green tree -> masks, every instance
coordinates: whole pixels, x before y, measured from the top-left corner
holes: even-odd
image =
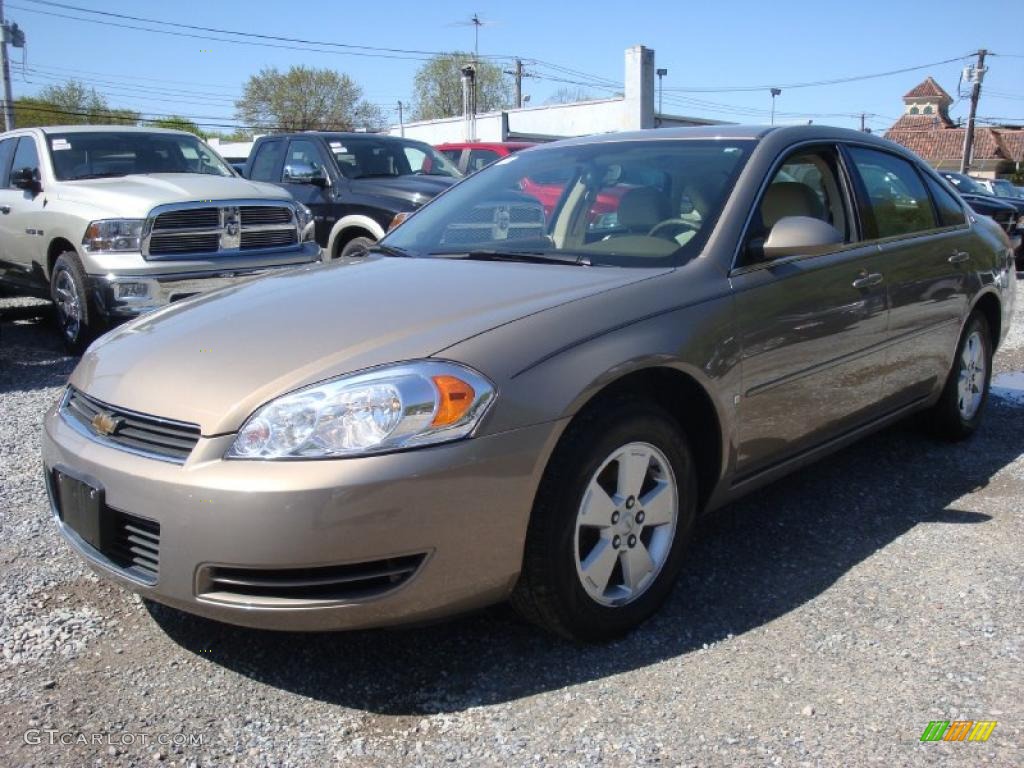
[[[245,86],[242,98],[235,102],[236,116],[257,132],[315,130],[353,130],[359,128],[378,130],[384,126],[384,118],[379,108],[365,101],[362,96],[362,89],[348,76],[330,69],[319,69],[293,65],[285,74],[274,68],[264,68],[259,74],[251,76]]]
[[[473,55],[461,52],[436,55],[419,68],[414,79],[414,104],[412,114],[413,120],[426,120],[457,116],[463,113],[462,77],[461,69],[472,62]],[[512,85],[499,66],[486,61],[479,61],[476,68],[477,108],[478,113],[500,110],[510,105],[512,100]]]
[[[192,133],[202,138],[206,138],[207,134],[201,130],[196,123],[184,117],[174,115],[150,121],[150,124],[156,127],[185,131]]]
[[[117,124],[136,125],[141,117],[137,111],[110,107],[104,97],[95,90],[73,79],[62,85],[53,85],[43,88],[36,97],[25,97],[15,100],[15,127],[25,127],[45,125],[102,124]]]

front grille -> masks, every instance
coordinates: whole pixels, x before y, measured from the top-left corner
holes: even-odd
[[[191,228],[196,229],[210,229],[220,227],[220,216],[219,209],[215,207],[208,208],[190,208],[172,211],[158,215],[154,223],[154,230],[167,230]]]
[[[287,230],[266,230],[251,232],[242,232],[240,246],[243,250],[247,249],[262,248],[275,246],[292,245],[297,242],[297,236],[294,227]]]
[[[220,236],[216,234],[155,234],[150,238],[149,253],[153,255],[163,255],[177,253],[188,253],[215,252],[219,249]]]
[[[155,582],[158,578],[159,566],[160,529],[159,523],[116,510],[108,508],[103,511],[111,516],[110,524],[111,536],[109,543],[103,543],[101,551],[109,560],[133,575],[147,581]]]
[[[262,205],[249,200],[247,205],[240,205],[238,201],[222,201],[222,206],[184,207],[163,206],[155,210],[145,227],[142,245],[143,255],[148,258],[186,258],[191,255],[199,256],[237,254],[241,251],[273,247],[282,248],[295,247],[299,242],[297,224],[292,207],[285,205]]]
[[[265,206],[241,206],[240,213],[242,226],[269,224],[292,224],[292,214],[290,209],[285,207]]]
[[[96,440],[113,444],[123,449],[181,463],[185,461],[199,440],[200,434],[199,426],[146,415],[108,405],[87,396],[76,389],[70,388],[61,410],[68,418],[73,419]],[[102,413],[116,424],[115,430],[109,434],[100,433],[92,424]]]
[[[204,569],[199,578],[199,594],[207,599],[225,602],[309,603],[361,600],[378,597],[396,588],[410,579],[425,559],[424,553],[361,563],[333,566],[289,569],[256,569],[212,566]]]

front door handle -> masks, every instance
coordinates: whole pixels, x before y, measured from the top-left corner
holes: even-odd
[[[9,205],[4,205],[0,206],[0,213],[5,214],[3,215],[9,214],[11,209]]]
[[[852,282],[852,286],[857,289],[869,288],[880,284],[883,280],[883,275],[880,273],[869,273],[871,274],[862,273],[862,276]]]
[[[948,257],[948,262],[952,264],[957,264],[965,262],[970,259],[970,254],[965,251],[954,251],[953,254]]]

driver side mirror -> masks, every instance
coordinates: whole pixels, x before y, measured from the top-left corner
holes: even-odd
[[[330,183],[323,169],[318,166],[311,164],[299,162],[294,162],[284,166],[283,178],[284,182],[308,184],[320,187],[328,187]]]
[[[771,229],[762,247],[764,260],[771,260],[794,255],[814,256],[833,250],[844,243],[844,236],[830,224],[817,218],[802,216],[787,216],[780,219]]]
[[[39,180],[39,174],[37,169],[29,167],[24,167],[11,172],[11,182],[14,187],[35,193],[41,188]]]

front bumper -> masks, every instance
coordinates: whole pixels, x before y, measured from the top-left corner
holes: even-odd
[[[227,265],[219,269],[155,274],[134,274],[111,271],[102,275],[89,275],[87,288],[95,305],[103,315],[110,318],[129,318],[158,309],[170,303],[231,285],[248,278],[283,270],[291,269],[322,261],[321,249],[314,241],[303,243],[300,250],[289,252],[289,263],[232,268]]]
[[[402,453],[354,459],[310,461],[226,461],[222,458],[234,435],[203,438],[183,465],[140,457],[94,441],[71,427],[54,407],[46,416],[42,454],[53,501],[52,470],[78,477],[103,490],[108,507],[159,523],[159,568],[155,583],[144,583],[83,540],[53,513],[65,540],[98,571],[145,597],[197,614],[235,624],[281,630],[347,629],[428,620],[501,601],[510,591],[519,573],[528,519],[539,478],[560,426],[558,422]],[[368,597],[310,600],[206,593],[211,569],[251,569],[255,572],[358,564],[422,554],[418,571],[396,588]]]

